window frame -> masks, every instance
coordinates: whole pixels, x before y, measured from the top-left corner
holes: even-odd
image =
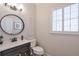
[[[57,33],[57,34],[79,34],[79,3],[77,3],[78,4],[78,32],[75,31],[64,31],[64,9],[65,7],[70,7],[71,10],[71,5],[73,5],[73,4],[70,4],[70,5],[61,8],[58,8],[52,11],[52,23],[51,26],[52,28],[51,27],[52,31],[50,33],[55,33],[56,34]],[[58,10],[58,9],[62,9],[62,31],[53,31],[53,11]],[[72,11],[70,10],[70,12]],[[70,17],[71,18],[71,16]],[[72,20],[70,19],[70,20]],[[71,13],[70,13],[71,14]]]

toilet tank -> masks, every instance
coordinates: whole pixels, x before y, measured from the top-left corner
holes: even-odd
[[[33,39],[32,43],[31,41],[31,47],[35,47],[36,45],[36,39]]]

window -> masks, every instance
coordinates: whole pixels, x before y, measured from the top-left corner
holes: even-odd
[[[66,7],[59,9],[54,10],[52,14],[53,17],[52,21],[53,19],[52,24],[52,31],[57,32],[79,32],[79,20],[78,15],[79,17],[78,12],[79,14],[78,9],[79,11],[79,5],[78,7],[79,4],[73,4],[71,5],[70,5]]]
[[[63,13],[64,17],[64,31],[70,31],[70,20],[71,22],[70,17],[70,7],[65,7],[64,10],[64,15]]]
[[[78,4],[73,4],[75,5],[71,5],[71,31],[77,31],[78,33]]]
[[[62,31],[62,9],[60,9],[53,12],[53,20],[54,18],[53,23],[53,31]]]

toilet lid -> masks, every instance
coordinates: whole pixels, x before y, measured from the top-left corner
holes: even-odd
[[[37,47],[33,47],[33,50],[36,51],[43,51],[43,48],[42,48],[38,46]]]
[[[32,48],[35,54],[41,55],[45,53],[44,52],[43,48],[42,48],[38,46]]]

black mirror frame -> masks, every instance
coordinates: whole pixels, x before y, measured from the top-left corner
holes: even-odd
[[[8,14],[4,16],[3,16],[0,21],[0,26],[3,32],[4,32],[9,35],[17,35],[21,33],[24,29],[25,26],[23,21],[22,18],[14,14]],[[5,31],[4,30],[1,25],[1,22],[4,17],[6,17],[7,16],[14,16],[19,18],[22,22],[23,23],[23,27],[21,31],[15,34],[12,34],[8,33]]]

